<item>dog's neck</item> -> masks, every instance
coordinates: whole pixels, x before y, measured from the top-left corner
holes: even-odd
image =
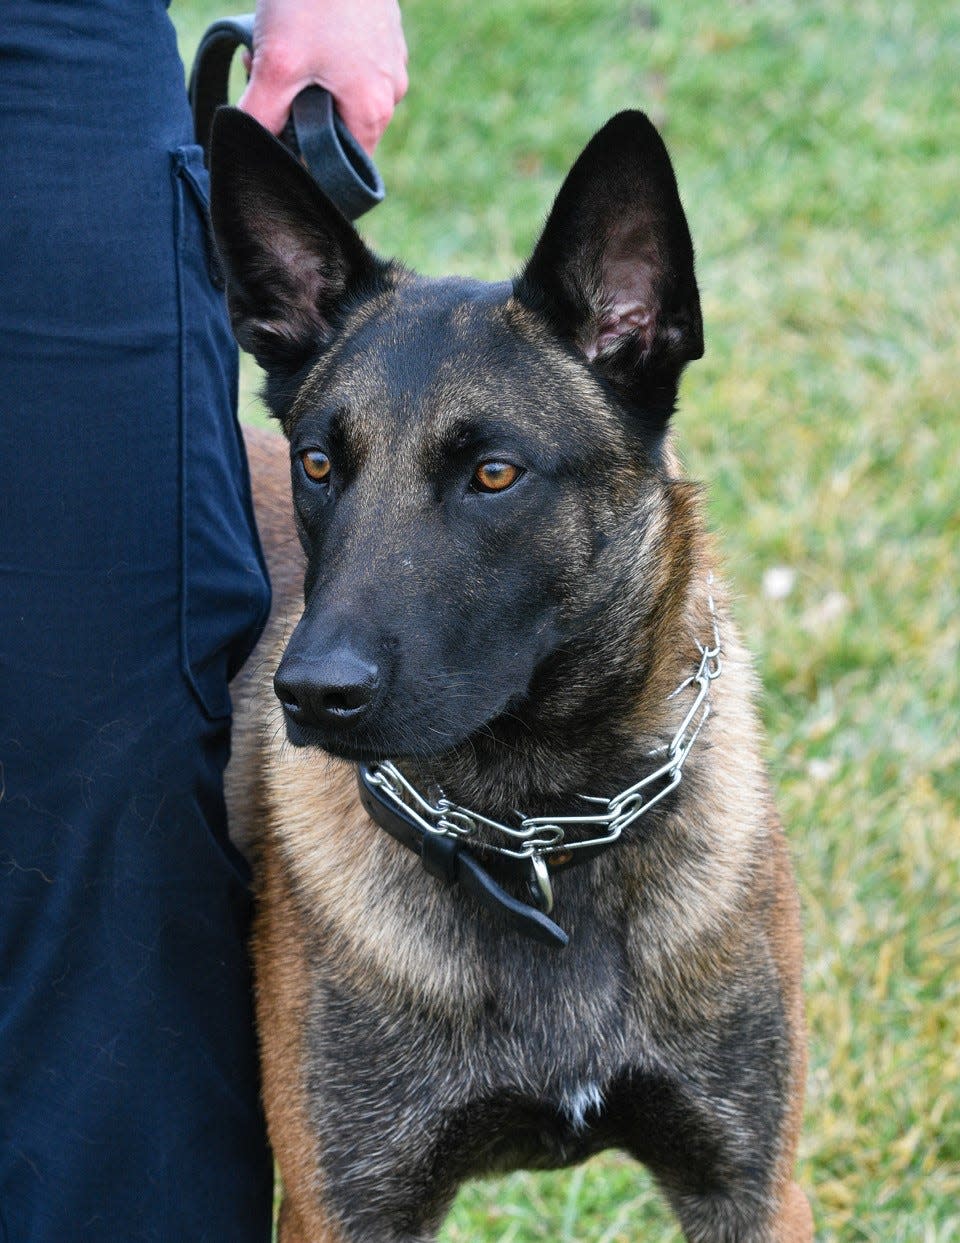
[[[580,653],[563,652],[543,671],[534,709],[528,702],[517,705],[459,747],[435,759],[403,761],[402,770],[419,789],[440,791],[452,801],[496,818],[514,818],[517,811],[529,816],[583,814],[583,795],[609,800],[663,764],[663,748],[672,741],[691,705],[693,690],[674,694],[696,672],[703,646],[713,642],[715,617],[710,590],[705,580],[693,584],[685,596],[661,602],[663,617],[647,659],[626,676],[621,669],[597,667],[589,679],[584,679],[582,665],[577,672],[586,692],[578,698],[562,693]]]

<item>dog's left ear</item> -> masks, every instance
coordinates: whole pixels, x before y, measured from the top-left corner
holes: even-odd
[[[673,411],[681,371],[686,362],[703,356],[703,332],[692,245],[669,156],[659,135],[643,112],[620,113],[592,138],[564,182],[534,253],[514,287],[517,300],[544,316],[557,334],[575,348],[623,397],[659,430]]]

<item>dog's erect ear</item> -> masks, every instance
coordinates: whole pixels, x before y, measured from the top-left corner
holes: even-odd
[[[514,291],[519,301],[543,315],[558,334],[577,349],[623,397],[663,425],[673,410],[680,373],[685,363],[703,354],[702,323],[691,241],[670,160],[660,136],[643,112],[621,112],[593,137],[573,167],[559,193],[540,240]]]
[[[236,339],[267,370],[293,371],[331,339],[343,299],[366,288],[374,290],[386,267],[370,253],[356,232],[291,153],[253,118],[235,108],[220,108],[215,116],[211,137],[211,214],[217,243],[225,269],[229,309]]]

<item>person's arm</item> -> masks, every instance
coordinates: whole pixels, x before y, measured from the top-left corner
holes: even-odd
[[[293,98],[308,85],[321,85],[330,91],[343,122],[369,154],[373,152],[407,86],[407,53],[397,0],[258,0],[250,81],[238,105],[276,134],[284,127]]]

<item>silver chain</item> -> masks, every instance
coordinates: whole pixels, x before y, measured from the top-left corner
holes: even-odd
[[[519,826],[506,824],[455,803],[442,795],[433,803],[423,796],[390,760],[371,766],[370,779],[390,800],[431,834],[479,844],[488,852],[517,859],[531,859],[535,865],[546,857],[612,843],[631,825],[674,790],[681,782],[684,764],[710,713],[709,686],[722,672],[720,636],[710,574],[708,578],[708,596],[713,640],[708,646],[695,641],[700,658],[696,672],[682,681],[667,698],[672,700],[691,687],[695,688],[691,705],[669,744],[650,751],[650,757],[665,756],[662,764],[645,777],[610,799],[579,795],[581,800],[604,809],[591,814],[557,817],[520,817]],[[567,842],[566,833],[570,827],[581,829],[592,827],[601,830],[597,835]],[[492,830],[505,836],[513,845],[503,845],[489,840],[484,830]]]

